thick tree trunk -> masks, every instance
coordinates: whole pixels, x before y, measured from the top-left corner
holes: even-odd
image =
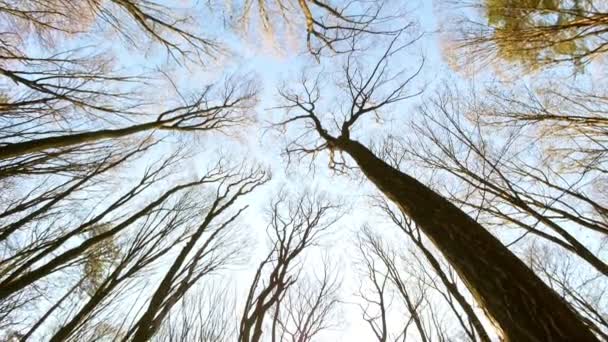
[[[501,330],[505,340],[510,342],[583,341],[598,341],[573,310],[549,287],[499,241],[479,224],[464,212],[446,199],[410,176],[397,170],[378,158],[369,150],[357,141],[338,138],[332,145],[350,155],[370,181],[412,219],[443,254],[461,277],[471,292]]]
[[[43,138],[24,142],[10,144],[0,147],[0,160],[16,157],[30,153],[38,152],[49,149],[61,148],[85,143],[89,143],[105,139],[118,138],[148,130],[161,127],[163,122],[158,121],[135,125],[129,127],[118,129],[110,129],[67,135]]]

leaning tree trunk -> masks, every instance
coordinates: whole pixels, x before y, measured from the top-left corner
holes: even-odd
[[[352,157],[369,180],[413,220],[444,255],[461,277],[471,292],[489,316],[502,331],[505,341],[513,342],[578,341],[598,341],[577,315],[563,300],[504,245],[467,214],[446,199],[412,177],[395,169],[377,157],[368,149],[357,141],[342,138],[331,142],[333,147],[347,153]]]
[[[79,133],[68,135],[48,137],[34,140],[16,143],[11,143],[0,147],[0,160],[17,157],[30,153],[34,153],[50,149],[62,148],[80,144],[95,142],[104,139],[118,138],[148,130],[162,127],[163,122],[159,121],[155,121],[119,129],[107,129],[89,132]]]

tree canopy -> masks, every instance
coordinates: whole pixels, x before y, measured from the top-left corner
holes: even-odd
[[[465,2],[464,6],[475,11],[456,21],[453,28],[459,32],[458,45],[464,49],[470,49],[474,55],[468,57],[483,60],[498,59],[497,63],[519,64],[528,70],[537,70],[562,64],[573,66],[577,72],[583,70],[591,61],[602,58],[606,48],[606,4],[601,1],[586,0],[574,1],[546,0],[486,0],[474,2]],[[476,18],[472,13],[477,13],[480,17]]]

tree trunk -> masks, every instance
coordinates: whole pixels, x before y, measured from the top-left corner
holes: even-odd
[[[118,138],[148,130],[161,127],[163,122],[159,121],[155,121],[119,129],[108,129],[90,132],[78,133],[69,135],[49,137],[18,143],[10,144],[0,147],[0,160],[21,156],[25,154],[39,152],[45,150],[65,147],[98,141],[103,139]]]
[[[514,342],[532,341],[536,342],[555,341],[598,341],[573,310],[548,286],[498,240],[467,214],[443,197],[410,176],[397,170],[378,158],[369,150],[357,141],[341,138],[332,142],[332,146],[347,153],[352,157],[369,180],[415,222],[442,253],[459,274],[473,295],[501,330],[505,341]]]
[[[106,287],[106,283],[101,285],[106,288],[96,291],[96,292],[78,312],[78,313],[71,318],[69,322],[65,322],[61,327],[49,340],[49,342],[59,342],[68,340],[68,338],[85,319],[106,297],[119,283],[113,279]],[[119,273],[119,270],[117,269],[111,277]]]
[[[132,341],[146,341],[152,338],[160,326],[154,323],[158,320],[154,319],[161,309],[163,305],[167,305],[166,301],[171,292],[174,283],[175,277],[181,268],[187,257],[190,253],[215,216],[213,212],[215,204],[203,222],[178,255],[165,275],[153,295],[147,309],[141,317],[136,325],[137,327]],[[208,239],[213,239],[213,236],[220,231],[218,230]]]

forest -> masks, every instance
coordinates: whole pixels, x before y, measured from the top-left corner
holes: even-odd
[[[561,342],[608,341],[608,33],[608,0],[0,0],[0,341],[317,342],[329,341],[426,342]]]

